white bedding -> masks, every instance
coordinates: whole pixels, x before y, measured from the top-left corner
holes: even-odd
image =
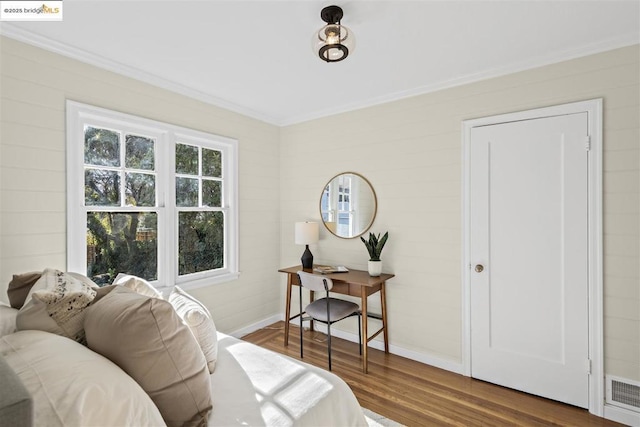
[[[256,426],[367,426],[366,420],[356,398],[345,382],[334,374],[218,332],[218,358],[215,372],[211,375],[213,403],[213,409],[209,421],[209,426],[231,426],[235,425]]]

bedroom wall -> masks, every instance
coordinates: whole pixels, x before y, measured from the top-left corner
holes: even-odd
[[[387,288],[391,346],[445,367],[457,367],[461,362],[462,241],[461,226],[462,205],[461,126],[463,120],[595,98],[604,98],[604,219],[605,373],[640,381],[640,90],[639,49],[638,45],[603,53],[311,121],[282,128],[281,141],[281,197],[281,265],[285,266],[298,264],[302,248],[293,244],[293,222],[305,220],[319,220],[318,201],[322,187],[333,175],[345,171],[359,172],[371,181],[378,195],[379,211],[371,231],[380,232],[389,231],[390,237],[382,255],[385,271],[395,273]],[[310,247],[317,262],[344,264],[353,268],[366,269],[367,254],[361,241],[339,239],[322,230],[321,241]],[[355,332],[354,323],[342,329]]]
[[[51,267],[64,270],[66,265],[65,211],[65,101],[69,99],[238,139],[239,143],[240,233],[240,280],[194,290],[193,294],[209,306],[219,330],[230,332],[272,316],[279,311],[280,299],[276,269],[279,263],[278,254],[274,247],[279,238],[279,128],[275,126],[228,111],[25,44],[3,37],[1,41],[0,181],[0,299],[7,302],[6,287],[13,274]]]
[[[381,204],[372,231],[390,231],[390,240],[382,255],[386,270],[397,274],[388,287],[391,345],[453,369],[461,362],[461,122],[466,119],[598,97],[604,97],[605,355],[606,373],[640,381],[640,94],[639,46],[634,46],[282,128],[277,127],[0,36],[0,299],[6,301],[5,288],[13,273],[52,267],[65,268],[65,166],[64,101],[70,99],[231,137],[240,140],[240,280],[192,291],[211,308],[219,329],[231,332],[282,313],[284,279],[274,269],[298,263],[302,248],[293,244],[293,222],[318,219],[318,201],[322,187],[336,172],[359,171],[372,182]],[[321,241],[311,247],[317,261],[366,269],[366,251],[360,241],[334,238],[322,230]],[[280,253],[272,246],[279,241]]]

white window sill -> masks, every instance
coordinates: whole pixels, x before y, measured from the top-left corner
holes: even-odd
[[[240,274],[239,272],[230,272],[228,273],[185,281],[178,281],[177,283],[160,285],[161,284],[156,284],[157,289],[162,292],[169,291],[177,285],[182,289],[185,290],[195,289],[218,284],[226,283],[239,278]]]

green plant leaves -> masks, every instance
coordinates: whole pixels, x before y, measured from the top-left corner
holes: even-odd
[[[360,236],[362,242],[364,243],[366,247],[370,257],[370,261],[379,261],[381,253],[388,239],[388,232],[386,232],[380,240],[380,234],[376,235],[373,233],[369,233],[369,239],[367,240]]]

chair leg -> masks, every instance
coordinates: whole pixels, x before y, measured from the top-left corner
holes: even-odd
[[[331,350],[331,323],[327,323],[328,339],[328,359],[329,371],[333,370],[332,369]]]
[[[302,305],[302,284],[300,284],[299,288],[299,300],[300,312],[299,310],[300,316],[300,357],[302,360],[303,356],[303,326]]]
[[[330,307],[330,303],[329,290],[326,281],[324,281],[325,288],[326,294],[326,303],[327,301],[326,308],[327,319],[328,345],[328,361],[329,371],[333,370],[332,369],[331,354],[331,324]]]
[[[359,354],[362,355],[362,342],[361,323],[361,315],[362,314],[358,313],[358,324],[359,342]]]

